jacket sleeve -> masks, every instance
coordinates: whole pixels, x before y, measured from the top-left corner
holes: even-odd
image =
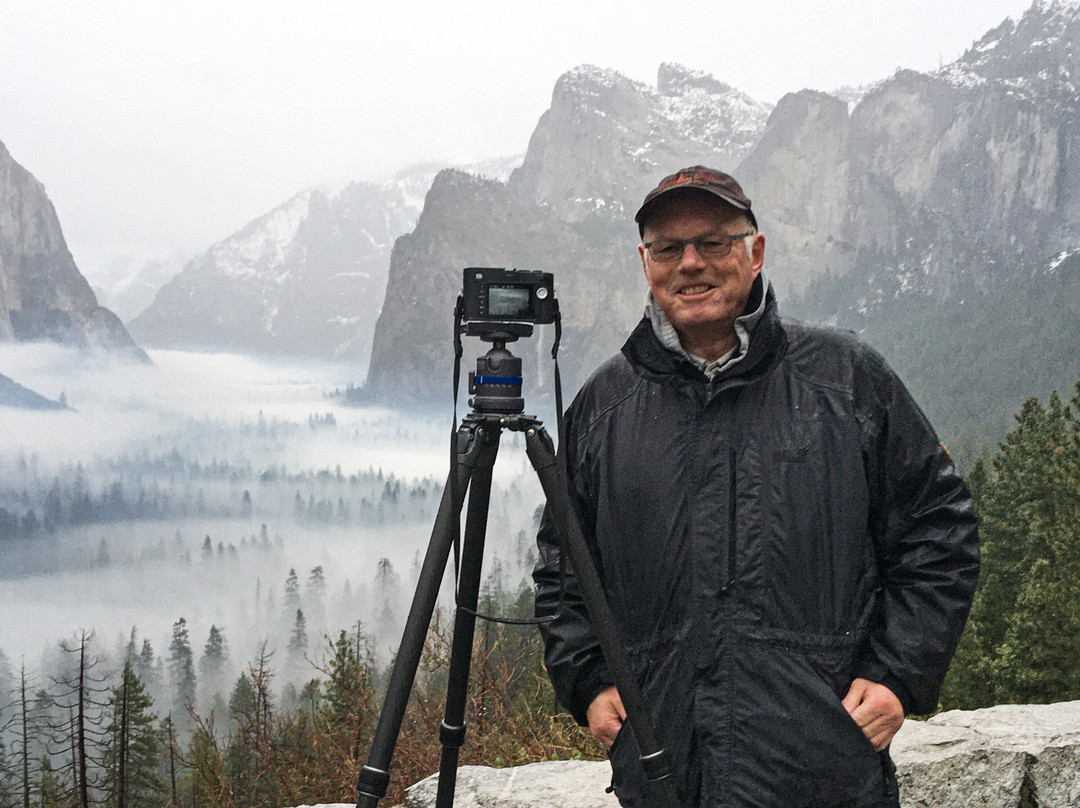
[[[856,665],[855,675],[887,685],[898,695],[907,713],[924,714],[936,710],[940,688],[962,633],[977,582],[979,563],[977,524],[970,495],[949,455],[906,388],[880,357],[871,352],[868,378],[871,395],[865,464],[871,493],[871,530],[878,562],[879,592],[868,640]]]
[[[535,587],[535,611],[537,617],[554,616],[554,620],[539,625],[545,648],[545,663],[558,700],[582,726],[587,725],[586,712],[594,697],[612,682],[598,642],[592,630],[584,603],[567,554],[564,564],[559,563],[564,551],[548,504],[544,510],[537,537],[538,559],[533,572]],[[584,475],[576,472],[578,465],[575,449],[576,401],[567,412],[565,428],[568,487],[572,504],[584,536],[592,551],[594,563],[598,562],[593,535],[591,512]]]

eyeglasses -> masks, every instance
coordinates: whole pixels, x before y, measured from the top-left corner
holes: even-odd
[[[687,245],[692,244],[699,255],[704,258],[715,259],[727,256],[731,251],[735,242],[754,234],[754,230],[733,235],[723,234],[711,234],[691,239],[659,239],[643,243],[651,259],[659,263],[668,263],[680,260]]]

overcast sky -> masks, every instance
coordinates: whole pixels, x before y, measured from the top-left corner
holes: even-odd
[[[652,85],[664,60],[703,70],[761,100],[773,103],[786,93],[805,88],[828,90],[880,80],[902,67],[926,71],[953,60],[1005,17],[1019,18],[1030,0],[911,0],[883,3],[860,0],[759,0],[755,2],[600,0],[422,2],[418,0],[186,0],[180,3],[155,0],[0,0],[0,139],[19,162],[46,185],[80,269],[92,280],[117,255],[147,257],[200,250],[312,184],[381,179],[412,163],[430,159],[458,162],[522,153],[560,73],[588,61]]]

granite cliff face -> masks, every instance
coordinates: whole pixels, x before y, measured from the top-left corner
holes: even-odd
[[[443,172],[435,181],[415,231],[399,240],[392,255],[385,307],[376,327],[368,391],[373,396],[415,401],[446,401],[450,375],[453,306],[465,266],[498,266],[554,272],[565,327],[561,353],[565,388],[573,391],[593,368],[619,348],[629,327],[642,315],[645,287],[636,251],[638,238],[632,215],[645,192],[671,167],[710,161],[730,168],[758,137],[770,109],[710,77],[675,65],[663,65],[656,89],[588,65],[568,72],[557,83],[550,110],[541,118],[522,164],[505,183],[478,180],[460,172]],[[538,357],[550,351],[550,339],[539,334],[513,348],[527,360],[526,374],[535,384],[528,394],[545,393],[550,367],[536,373]]]
[[[149,361],[144,352],[136,346],[120,321],[111,311],[100,306],[88,283],[79,271],[66,245],[56,213],[41,184],[11,157],[4,145],[0,142],[0,341],[28,342],[46,340],[125,355],[140,361]]]
[[[848,183],[851,160],[848,104],[828,94],[808,90],[784,96],[774,109],[758,143],[738,167],[737,175],[753,198],[760,226],[767,237],[767,269],[770,280],[781,290],[802,289],[814,277],[826,271],[842,274],[851,268],[855,255],[854,245],[846,239]]]
[[[762,136],[738,171],[769,226],[773,278],[783,286],[800,289],[824,271],[843,276],[858,259],[883,256],[904,278],[905,291],[946,295],[959,282],[988,288],[1001,277],[1077,244],[1080,234],[1080,156],[1076,123],[1080,110],[1080,11],[1073,3],[1035,3],[1019,22],[1009,20],[983,37],[962,58],[931,75],[902,70],[864,94],[848,115],[841,99],[807,91],[782,98]]]
[[[510,186],[524,200],[548,207],[560,216],[574,221],[599,212],[619,216],[631,214],[657,179],[692,160],[731,170],[753,145],[763,129],[770,107],[709,76],[672,63],[660,66],[656,89],[628,79],[615,72],[587,65],[569,71],[557,81],[549,110],[543,114],[532,136],[524,162],[510,177]]]
[[[436,177],[415,230],[399,239],[393,251],[386,300],[377,324],[367,389],[372,396],[397,401],[448,401],[453,357],[453,304],[462,285],[462,270],[468,266],[487,266],[554,271],[565,325],[561,351],[563,361],[572,355],[566,383],[576,385],[582,381],[581,372],[606,358],[622,337],[618,326],[639,316],[642,300],[619,250],[620,245],[632,251],[633,237],[622,221],[615,227],[607,217],[592,217],[582,222],[567,222],[549,210],[521,200],[506,184],[447,169]],[[548,356],[551,345],[550,327],[541,326],[533,337],[516,343],[511,349],[525,361],[524,372],[533,393],[546,391],[551,376]],[[471,345],[463,360],[467,368],[485,348]]]

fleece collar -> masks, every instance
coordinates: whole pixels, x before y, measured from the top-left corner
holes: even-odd
[[[738,343],[727,353],[711,362],[690,353],[682,346],[677,331],[667,316],[656,302],[651,290],[647,291],[645,311],[645,316],[649,321],[657,338],[666,349],[685,359],[700,370],[707,378],[711,379],[741,361],[749,351],[751,333],[764,312],[767,295],[761,291],[768,287],[762,271],[755,281],[747,307],[746,312],[735,321],[734,328]]]

